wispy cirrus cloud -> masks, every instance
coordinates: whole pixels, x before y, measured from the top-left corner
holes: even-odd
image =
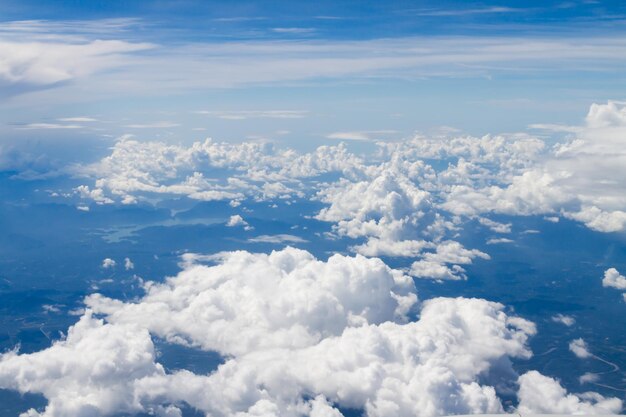
[[[321,81],[331,79],[374,79],[436,77],[483,77],[492,73],[532,71],[536,73],[567,69],[571,71],[620,71],[626,60],[626,40],[620,37],[558,36],[525,38],[497,36],[485,37],[454,37],[430,36],[359,40],[312,39],[308,40],[257,40],[192,42],[171,47],[158,38],[156,42],[130,42],[123,36],[136,21],[105,21],[83,22],[50,22],[40,21],[3,23],[0,32],[0,85],[28,84],[45,88],[62,83],[68,100],[84,97],[84,90],[99,96],[127,94],[157,94],[188,91],[205,88],[226,88],[258,84],[291,83],[295,81]],[[275,28],[286,34],[308,28]],[[102,31],[108,33],[108,39],[100,40]]]
[[[334,132],[327,135],[326,137],[330,139],[353,141],[371,141],[379,139],[382,137],[399,133],[398,131],[394,130],[372,130],[370,131],[348,131]]]
[[[297,119],[306,117],[309,112],[300,110],[251,110],[229,111],[215,111],[201,110],[194,113],[216,117],[220,119],[231,120],[242,120],[254,118],[288,119]]]
[[[56,129],[80,129],[84,127],[82,125],[74,124],[70,124],[48,123],[28,123],[30,124],[21,125],[16,127],[17,129],[26,130],[35,130]]]

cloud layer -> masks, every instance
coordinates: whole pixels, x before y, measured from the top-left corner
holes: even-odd
[[[323,263],[304,251],[288,248],[267,255],[237,251],[214,256],[184,255],[181,272],[164,283],[145,282],[146,296],[128,303],[94,294],[86,299],[87,312],[64,338],[43,351],[27,354],[11,351],[0,356],[0,387],[45,395],[49,402],[42,414],[30,409],[28,416],[66,417],[103,416],[124,413],[150,412],[163,416],[179,416],[182,402],[213,416],[242,416],[265,415],[288,416],[341,416],[339,408],[363,409],[368,416],[431,416],[451,414],[496,413],[504,411],[495,386],[489,383],[490,375],[507,375],[516,382],[509,358],[528,358],[531,354],[525,342],[536,331],[533,323],[507,314],[503,305],[479,299],[437,298],[424,301],[419,307],[419,320],[409,322],[407,314],[415,308],[417,299],[412,280],[401,272],[388,268],[381,260],[337,255]],[[589,393],[579,396],[567,393],[556,381],[533,371],[519,377],[520,410],[575,412],[620,411],[622,401]],[[169,342],[194,346],[203,350],[219,352],[226,360],[214,372],[203,375],[184,370],[168,373],[157,361],[151,335],[166,338]],[[96,313],[104,316],[104,320],[93,317]]]

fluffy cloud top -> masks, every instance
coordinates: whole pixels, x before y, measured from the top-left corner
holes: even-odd
[[[101,267],[105,269],[110,269],[115,268],[116,264],[116,261],[110,258],[106,258],[104,259],[103,259]]]
[[[523,414],[562,414],[566,415],[577,414],[617,414],[622,411],[623,403],[619,398],[606,398],[596,393],[590,392],[579,394],[568,394],[557,380],[543,375],[536,371],[531,371],[526,373],[519,378],[520,389],[518,393],[519,401],[518,411]]]
[[[50,401],[42,415],[47,417],[106,416],[127,413],[147,412],[162,416],[181,416],[179,405],[184,402],[210,416],[342,416],[337,407],[363,409],[368,416],[425,416],[503,412],[495,386],[489,384],[490,374],[514,375],[509,358],[528,358],[531,354],[525,343],[536,330],[531,322],[505,314],[503,305],[474,298],[435,298],[422,303],[417,321],[407,322],[407,312],[417,303],[412,280],[401,272],[390,269],[381,260],[335,255],[323,263],[304,251],[289,248],[266,255],[232,251],[215,256],[185,255],[182,272],[163,283],[146,283],[146,295],[130,304],[96,295],[87,298],[88,311],[64,338],[43,351],[23,355],[15,351],[0,356],[0,387],[42,394]],[[608,410],[615,413],[622,406],[619,399],[606,399],[592,393],[577,397],[566,393],[556,381],[533,372],[520,377],[520,409],[531,409],[537,397],[545,410]],[[151,335],[221,353],[227,361],[205,376],[185,370],[168,373],[156,361]],[[550,389],[538,391],[532,377]],[[93,318],[93,312],[104,315],[104,321]],[[28,416],[40,415],[36,410],[30,410]]]
[[[626,290],[626,277],[620,274],[616,268],[610,268],[605,271],[604,276],[602,283],[604,287],[609,287],[618,289],[622,290]]]
[[[258,348],[301,347],[319,342],[322,338],[340,334],[345,327],[366,323],[381,323],[387,321],[405,321],[407,312],[417,302],[412,280],[398,271],[390,269],[381,260],[335,255],[323,262],[312,257],[308,252],[292,248],[287,248],[267,255],[244,252],[231,252],[220,255],[219,264],[214,266],[194,264],[163,284],[148,284],[146,296],[137,303],[126,304],[96,295],[89,297],[86,304],[96,312],[105,314],[111,323],[141,323],[153,333],[174,341],[183,340],[207,350],[215,350],[227,354],[241,354]]]

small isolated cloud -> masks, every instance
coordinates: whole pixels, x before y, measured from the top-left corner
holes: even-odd
[[[252,230],[253,228],[239,215],[232,215],[229,219],[226,224],[227,227],[235,227],[240,226],[244,228],[244,230]]]
[[[598,381],[600,375],[593,373],[588,372],[579,377],[579,382],[580,384],[591,383]]]
[[[579,358],[584,359],[593,356],[589,351],[587,343],[581,338],[573,340],[569,343],[569,350],[575,354]]]
[[[116,265],[116,261],[110,258],[105,258],[102,262],[102,263],[101,267],[105,269],[111,269],[115,267]]]
[[[500,244],[507,243],[512,243],[515,241],[514,240],[507,238],[490,238],[492,239],[488,239],[486,243],[488,245]]]
[[[481,217],[478,221],[482,225],[487,227],[491,230],[496,233],[500,233],[504,234],[511,233],[511,229],[512,225],[511,223],[505,223],[507,224],[497,222],[490,219]]]
[[[308,242],[308,241],[300,237],[294,235],[286,234],[277,234],[275,235],[262,235],[252,238],[248,239],[248,242],[255,243],[272,243],[276,244],[285,243],[304,243]]]
[[[597,393],[590,392],[579,394],[568,393],[557,380],[543,375],[536,371],[530,371],[520,376],[518,382],[520,387],[518,393],[519,404],[517,412],[523,414],[561,414],[565,415],[582,414],[588,415],[595,414],[617,414],[622,410],[623,402],[617,398],[607,398]]]
[[[620,274],[616,268],[610,268],[605,271],[604,276],[602,283],[604,287],[609,287],[622,290],[626,290],[626,277]]]
[[[423,259],[415,262],[411,265],[410,274],[415,277],[419,278],[439,280],[463,280],[468,279],[464,269],[459,265],[465,265],[472,264],[474,258],[490,259],[489,255],[477,249],[467,249],[458,242],[452,241],[446,241],[437,245],[435,253],[427,253],[423,255]]]
[[[130,258],[126,257],[124,261],[124,266],[127,271],[134,269],[134,264],[131,260]]]
[[[575,324],[575,320],[573,316],[564,315],[559,313],[551,317],[552,322],[560,323],[566,326],[570,327]]]

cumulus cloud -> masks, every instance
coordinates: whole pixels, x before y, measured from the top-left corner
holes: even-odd
[[[14,350],[0,356],[0,387],[44,395],[48,401],[43,417],[100,416],[146,412],[164,416],[180,416],[179,404],[184,403],[209,415],[223,417],[236,415],[341,416],[338,407],[363,410],[370,417],[497,413],[504,411],[495,386],[490,384],[490,375],[514,375],[509,358],[529,358],[527,339],[536,332],[533,323],[507,314],[503,305],[479,299],[437,298],[424,301],[419,307],[418,321],[407,320],[417,301],[413,281],[400,271],[388,268],[380,259],[334,255],[324,263],[305,251],[289,248],[269,254],[256,254],[240,251],[207,256],[189,254],[183,257],[182,272],[162,283],[146,282],[144,296],[128,303],[94,294],[86,299],[87,309],[82,318],[68,332],[68,336],[41,351],[23,355]],[[568,394],[557,382],[533,371],[520,377],[520,411],[539,403],[545,410],[618,411],[622,401],[589,393],[578,396]],[[220,353],[226,361],[213,372],[201,376],[185,370],[168,373],[157,361],[151,336]],[[94,318],[94,313],[104,316],[104,320]],[[40,415],[34,409],[28,415]]]
[[[460,243],[453,241],[446,241],[436,246],[436,251],[431,253],[426,253],[421,260],[414,262],[411,266],[410,272],[414,277],[441,280],[454,280],[467,279],[465,271],[460,265],[472,264],[474,258],[490,259],[489,255],[485,253],[475,249],[470,250],[463,247]]]
[[[115,267],[116,265],[116,261],[110,258],[106,258],[104,259],[103,259],[101,267],[105,269],[111,269]]]
[[[361,160],[347,151],[344,145],[323,146],[310,153],[300,154],[290,149],[277,149],[271,143],[255,142],[246,142],[239,144],[219,143],[208,139],[203,142],[195,142],[190,147],[171,145],[160,142],[141,142],[124,136],[113,146],[111,154],[94,164],[77,166],[72,169],[73,174],[94,179],[94,186],[82,185],[76,188],[81,197],[105,204],[117,201],[132,203],[150,196],[185,196],[202,201],[221,200],[240,200],[249,197],[259,200],[268,200],[278,198],[304,197],[307,186],[301,182],[301,178],[312,178],[328,172],[347,172],[361,165]]]
[[[573,353],[579,358],[584,359],[594,356],[589,352],[587,344],[582,338],[573,340],[569,344],[569,350]]]
[[[229,219],[226,224],[227,227],[243,227],[245,231],[246,230],[252,230],[253,228],[244,220],[242,216],[238,215],[231,215]]]
[[[128,54],[152,48],[153,45],[145,43],[133,43],[117,40],[104,40],[64,42],[59,40],[46,42],[39,40],[17,42],[13,40],[8,40],[0,36],[0,80],[13,84],[28,84],[43,86],[64,82],[87,76],[109,69],[122,66],[124,57]]]
[[[623,403],[619,398],[606,398],[596,393],[590,392],[579,394],[568,394],[557,380],[543,375],[536,371],[530,371],[519,377],[520,388],[518,394],[519,401],[518,412],[525,414],[563,414],[567,415],[576,414],[617,414],[622,411]]]
[[[571,137],[549,149],[545,157],[531,161],[527,168],[512,176],[503,176],[495,183],[481,187],[476,184],[459,184],[451,188],[444,207],[454,213],[462,215],[474,215],[491,212],[519,215],[548,215],[547,220],[554,221],[556,214],[585,223],[591,229],[603,232],[623,231],[626,226],[626,213],[623,209],[626,205],[624,182],[626,159],[623,144],[623,138],[626,126],[623,122],[625,103],[609,102],[605,104],[592,104],[584,125],[568,129]],[[556,129],[551,126],[536,126],[545,129]]]
[[[248,242],[255,243],[272,243],[276,244],[287,243],[305,243],[308,241],[296,235],[286,234],[278,234],[274,235],[261,235],[248,239]]]
[[[89,311],[70,329],[65,339],[55,342],[50,348],[30,354],[18,354],[15,350],[0,356],[0,387],[22,392],[41,393],[49,400],[43,415],[48,417],[102,415],[111,415],[115,413],[136,413],[145,409],[136,401],[134,383],[138,380],[145,377],[165,374],[163,367],[155,362],[155,353],[150,335],[146,329],[135,325],[111,325],[94,318]],[[40,415],[34,410],[30,411],[29,416]]]
[[[605,271],[604,276],[602,283],[604,287],[609,287],[618,289],[622,290],[626,290],[626,277],[620,274],[616,268],[610,268]]]
[[[235,252],[221,254],[219,266],[210,266],[194,264],[164,284],[149,284],[145,298],[138,304],[123,304],[118,301],[95,295],[87,298],[87,305],[99,313],[106,313],[110,322],[140,322],[157,335],[173,340],[181,337],[208,350],[217,350],[224,353],[240,353],[263,347],[304,346],[319,341],[322,337],[340,333],[348,324],[371,323],[406,319],[406,314],[416,300],[412,280],[399,272],[389,269],[381,260],[334,255],[326,262],[319,261],[305,251],[290,248],[267,255]],[[183,303],[177,298],[179,293],[188,294]],[[238,300],[234,304],[223,300]]]

